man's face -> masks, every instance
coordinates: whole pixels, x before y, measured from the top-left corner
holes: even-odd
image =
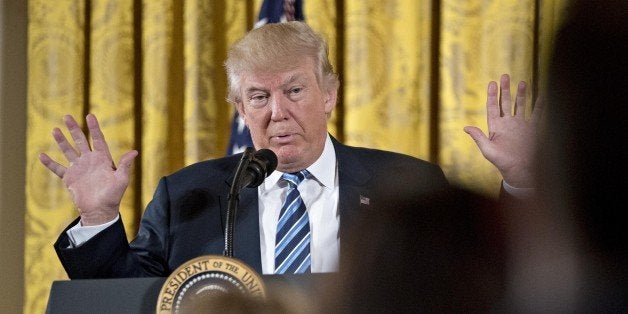
[[[246,124],[249,128],[256,149],[269,148],[278,156],[278,163],[277,170],[284,172],[294,172],[304,169],[313,163],[321,155],[327,135],[327,119],[336,102],[336,90],[325,91],[321,89],[316,79],[313,62],[308,58],[303,63],[293,69],[282,72],[265,72],[249,73],[242,76],[240,93],[242,101],[236,104],[239,113],[244,119]]]

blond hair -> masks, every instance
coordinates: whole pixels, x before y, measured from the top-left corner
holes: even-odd
[[[243,74],[261,72],[275,72],[291,70],[303,62],[305,58],[311,58],[315,66],[316,72],[315,74],[319,85],[323,90],[337,89],[339,84],[338,78],[328,58],[328,46],[321,36],[312,30],[307,24],[297,21],[268,24],[251,31],[233,45],[229,52],[225,64],[229,85],[227,99],[234,104],[241,101],[239,93],[241,85],[241,78]]]

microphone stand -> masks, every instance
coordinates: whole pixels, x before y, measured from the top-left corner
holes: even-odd
[[[223,255],[227,257],[233,257],[233,238],[235,221],[235,217],[239,201],[239,193],[241,189],[241,181],[243,177],[242,173],[246,170],[254,154],[255,150],[251,147],[247,147],[244,152],[240,161],[233,180],[228,197],[228,202],[226,214],[225,229],[225,247]]]
[[[259,274],[249,266],[233,257],[233,240],[236,212],[239,201],[239,192],[244,185],[249,186],[261,183],[265,177],[269,160],[271,164],[270,173],[274,170],[277,164],[276,156],[271,152],[262,151],[256,158],[255,148],[247,147],[242,155],[235,173],[228,197],[225,224],[225,240],[224,257],[213,255],[205,255],[194,258],[186,262],[173,271],[162,286],[158,298],[157,313],[166,313],[179,312],[182,303],[193,305],[206,304],[209,296],[241,290],[253,296],[264,298],[266,295],[264,282]],[[182,272],[190,275],[185,278],[179,278]],[[178,296],[177,302],[173,305],[173,296]],[[204,293],[198,294],[193,291],[203,291]],[[204,278],[200,274],[210,275]],[[221,275],[217,277],[213,276],[217,273]],[[238,273],[238,269],[244,270]],[[189,273],[192,268],[193,274]],[[246,174],[252,172],[251,176]]]

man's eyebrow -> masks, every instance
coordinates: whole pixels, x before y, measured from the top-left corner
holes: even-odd
[[[251,86],[252,87],[248,87],[245,91],[245,93],[249,94],[254,92],[263,91],[261,92],[266,92],[267,90],[261,87]]]
[[[285,88],[291,84],[295,83],[296,82],[301,82],[305,81],[305,77],[307,77],[302,73],[295,73],[297,74],[290,75],[280,86],[283,88]],[[256,92],[268,92],[268,89],[262,86],[250,86],[245,89],[245,93],[248,94]]]
[[[304,81],[304,77],[306,77],[301,73],[297,73],[288,77],[281,85],[282,87],[286,87],[287,85],[292,84],[296,82],[299,82]]]

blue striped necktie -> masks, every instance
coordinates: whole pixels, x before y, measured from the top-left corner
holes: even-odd
[[[299,172],[283,174],[282,179],[288,182],[289,186],[287,195],[280,212],[277,228],[275,251],[275,274],[294,273],[311,273],[310,241],[311,237],[308,214],[304,203],[297,188],[298,184],[310,174],[306,169]]]

